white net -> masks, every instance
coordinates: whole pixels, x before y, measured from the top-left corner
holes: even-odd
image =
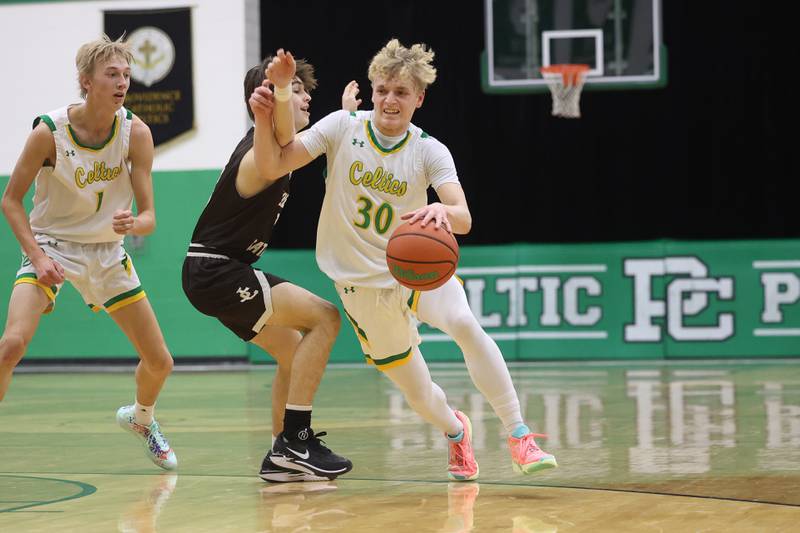
[[[552,115],[567,118],[577,118],[581,117],[579,103],[582,89],[584,85],[588,66],[584,65],[553,65],[547,67],[543,67],[541,71],[543,76],[549,87],[553,100]]]

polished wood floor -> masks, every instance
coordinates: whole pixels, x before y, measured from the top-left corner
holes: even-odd
[[[159,421],[179,456],[178,474],[163,474],[146,460],[138,442],[115,426],[114,411],[133,397],[131,373],[19,373],[0,409],[0,532],[74,531],[79,532],[299,532],[303,531],[384,532],[567,532],[800,531],[800,363],[783,362],[738,363],[522,365],[511,367],[527,421],[549,437],[540,444],[558,458],[560,468],[526,477],[512,472],[501,425],[469,379],[463,365],[433,366],[433,377],[447,393],[450,403],[471,416],[482,477],[473,483],[447,483],[445,440],[410,411],[390,382],[370,367],[330,367],[314,404],[315,430],[328,432],[326,443],[355,462],[353,471],[334,482],[268,485],[255,476],[269,444],[269,367],[233,372],[175,372],[156,407]]]

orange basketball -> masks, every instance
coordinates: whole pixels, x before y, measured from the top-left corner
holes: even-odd
[[[397,227],[389,240],[386,252],[387,264],[390,272],[401,285],[412,289],[422,291],[438,288],[446,282],[455,272],[459,258],[459,248],[455,237],[443,227],[436,229],[434,222],[430,222],[423,228],[418,220],[412,225],[404,223]]]

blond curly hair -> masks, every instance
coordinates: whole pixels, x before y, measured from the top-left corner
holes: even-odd
[[[392,39],[373,57],[368,70],[368,78],[373,82],[378,78],[391,79],[395,78],[402,79],[410,79],[421,93],[436,80],[436,71],[432,64],[435,53],[423,43],[414,44],[409,48],[405,47],[396,39]]]

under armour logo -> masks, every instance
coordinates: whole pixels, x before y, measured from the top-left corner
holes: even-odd
[[[355,287],[344,287],[344,289],[343,289],[345,294],[354,293],[355,291]]]
[[[352,140],[352,145],[354,146],[358,145],[359,147],[363,147],[365,143],[364,141],[359,141],[358,139],[354,138]]]
[[[65,151],[65,155],[66,157],[75,156],[75,151],[73,150],[68,150],[70,149],[66,150]]]
[[[259,293],[258,289],[251,293],[249,287],[245,287],[243,290],[240,286],[236,291],[241,299],[240,303],[243,303],[252,299]]]

